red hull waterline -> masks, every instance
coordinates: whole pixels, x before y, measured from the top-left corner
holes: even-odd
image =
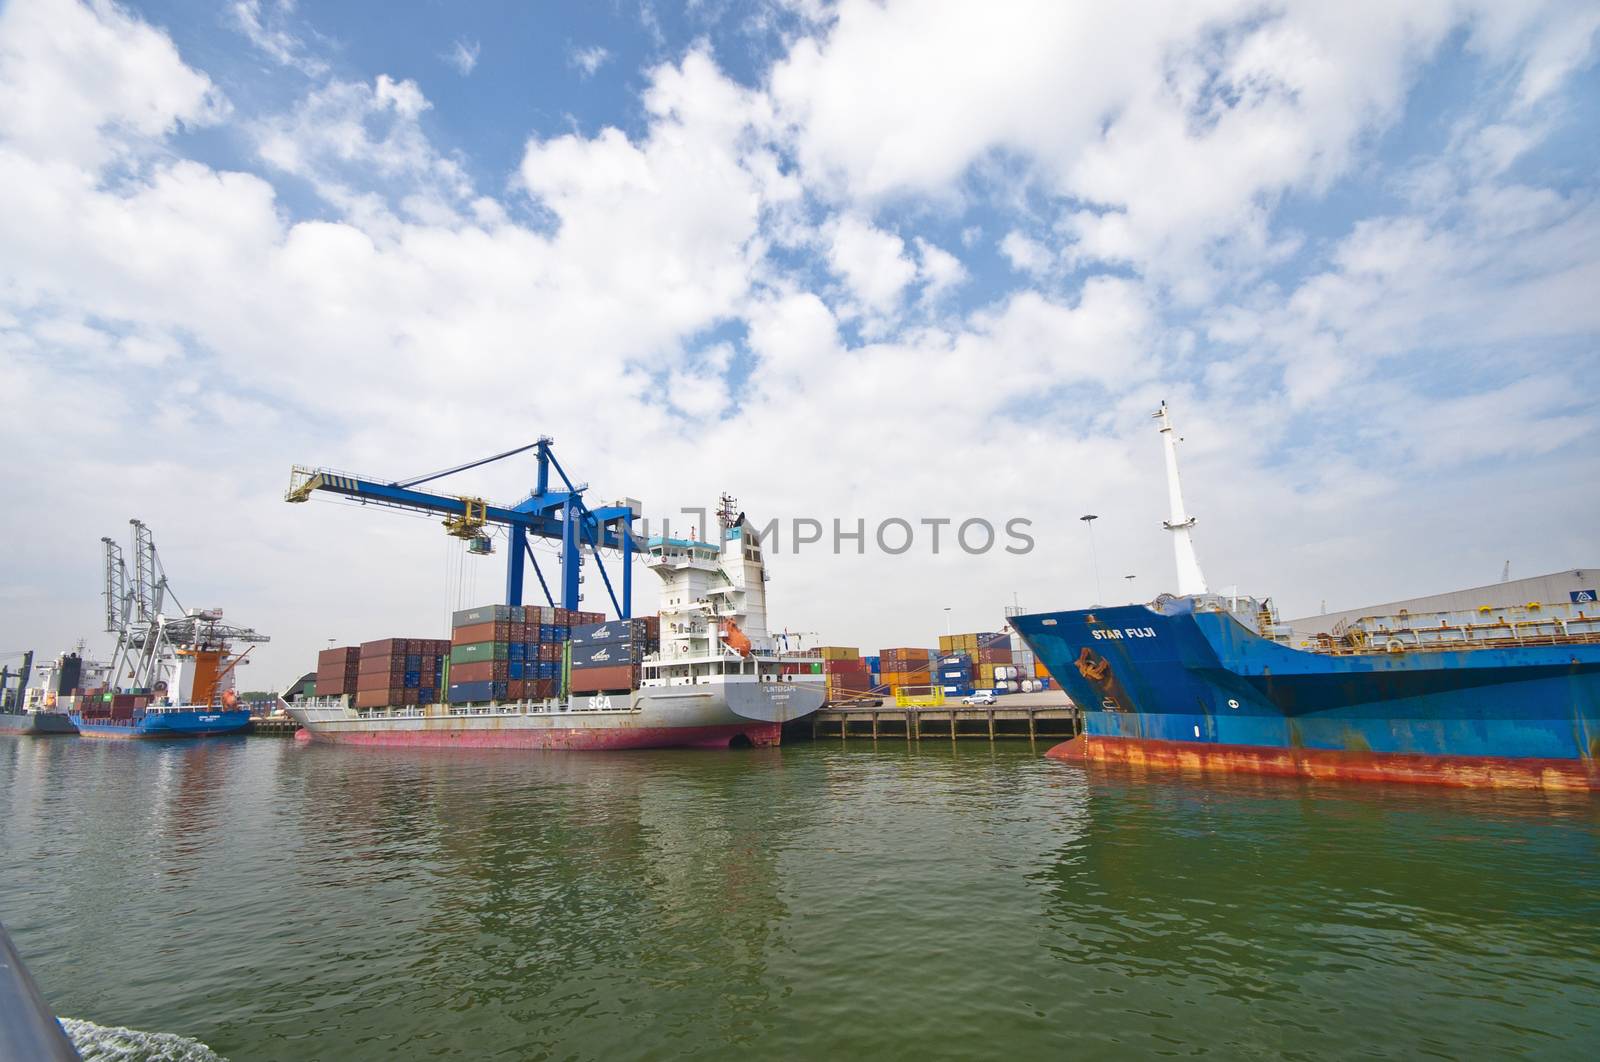
[[[1061,762],[1082,764],[1090,762],[1185,770],[1224,771],[1332,781],[1392,782],[1462,787],[1600,791],[1600,767],[1591,761],[1523,758],[1447,757],[1293,748],[1282,748],[1080,736],[1050,748],[1045,755]]]
[[[313,731],[305,727],[295,735],[313,741],[366,746],[589,751],[673,748],[723,749],[742,736],[754,747],[777,746],[781,739],[782,724],[732,724],[700,727],[672,727],[473,730],[440,728],[432,729],[339,731]]]

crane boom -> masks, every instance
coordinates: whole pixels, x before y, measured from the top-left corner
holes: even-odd
[[[541,437],[537,442],[409,480],[385,481],[324,468],[294,466],[285,500],[292,503],[306,502],[318,491],[370,504],[442,516],[448,534],[470,540],[479,538],[489,524],[506,527],[510,541],[507,560],[506,604],[522,604],[525,563],[530,561],[551,605],[555,604],[529,540],[536,537],[560,543],[562,608],[577,609],[581,599],[579,570],[584,549],[590,549],[619,617],[631,617],[631,559],[635,543],[632,522],[639,514],[636,502],[590,507],[583,498],[587,484],[575,484],[553,456],[550,437]],[[419,485],[531,450],[537,450],[537,476],[534,489],[521,501],[509,506],[491,503],[481,498],[416,489]],[[619,597],[604,566],[600,551],[615,549],[622,553],[621,592]],[[551,489],[551,469],[564,489]]]

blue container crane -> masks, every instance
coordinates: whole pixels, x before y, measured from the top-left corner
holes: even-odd
[[[508,528],[506,604],[516,606],[523,604],[525,564],[530,564],[549,605],[557,605],[531,546],[532,537],[560,542],[561,581],[560,608],[578,609],[580,573],[584,549],[589,549],[619,618],[631,618],[633,520],[640,515],[634,503],[590,507],[583,499],[587,484],[574,484],[554,456],[548,435],[533,443],[464,464],[406,480],[382,482],[328,469],[295,466],[285,500],[292,503],[308,501],[313,492],[322,491],[372,504],[442,515],[446,533],[468,542],[475,552],[483,553],[486,527],[496,525]],[[423,484],[532,450],[538,451],[535,489],[523,500],[511,506],[496,505],[477,497],[444,495],[417,489]],[[621,555],[620,598],[605,567],[601,550],[618,549]],[[551,471],[560,479],[552,490]]]

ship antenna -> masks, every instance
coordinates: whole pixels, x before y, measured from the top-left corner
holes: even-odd
[[[1172,533],[1178,579],[1179,596],[1203,595],[1209,591],[1197,558],[1191,535],[1196,519],[1186,513],[1182,494],[1176,451],[1177,437],[1173,428],[1167,406],[1164,400],[1152,417],[1160,422],[1159,432],[1163,435],[1171,517],[1163,526]]]

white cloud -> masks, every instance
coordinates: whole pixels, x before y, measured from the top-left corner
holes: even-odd
[[[1000,250],[1016,271],[1037,274],[1042,274],[1052,266],[1054,256],[1044,245],[1028,237],[1019,231],[1014,230],[1007,233],[998,246]]]
[[[918,236],[914,241],[917,250],[918,262],[917,270],[919,279],[924,282],[923,296],[926,301],[935,301],[951,290],[963,284],[968,278],[967,270],[956,256]]]
[[[610,57],[610,53],[606,48],[596,45],[583,48],[574,48],[569,54],[569,64],[579,71],[581,77],[585,78],[592,77]]]
[[[288,464],[299,460],[402,476],[546,434],[598,494],[635,494],[666,510],[732,488],[757,516],[1030,516],[1041,546],[1033,556],[774,557],[778,621],[863,645],[931,638],[944,602],[959,626],[990,626],[1012,587],[1034,606],[1076,603],[1093,591],[1076,515],[1101,511],[1103,567],[1140,573],[1139,593],[1165,588],[1158,445],[1145,414],[1163,396],[1180,409],[1209,571],[1304,599],[1320,579],[1353,595],[1452,569],[1435,528],[1490,494],[1526,511],[1562,513],[1536,529],[1498,513],[1476,515],[1472,535],[1515,534],[1559,568],[1600,513],[1533,481],[1587,482],[1599,474],[1581,385],[1594,368],[1600,220],[1588,174],[1539,180],[1537,147],[1562,126],[1563,87],[1584,49],[1551,50],[1562,14],[1351,13],[1372,41],[1295,2],[1272,11],[1177,4],[1141,19],[1064,4],[914,12],[898,4],[844,4],[763,81],[735,82],[702,46],[645,72],[639,109],[596,131],[528,139],[511,187],[475,188],[463,159],[436,147],[423,87],[379,72],[318,78],[286,112],[241,119],[268,165],[262,177],[190,160],[176,131],[220,118],[219,94],[163,34],[114,8],[15,1],[0,22],[0,333],[1,447],[19,455],[17,491],[89,535],[37,536],[24,511],[0,513],[0,535],[20,546],[0,574],[31,626],[7,637],[67,641],[94,611],[94,540],[161,496],[207,499],[158,531],[186,586],[276,635],[262,667],[296,673],[322,638],[434,633],[449,607],[497,594],[499,569],[460,601],[458,556],[429,523],[279,501]],[[1463,32],[1497,79],[1436,158],[1394,182],[1411,198],[1310,241],[1284,230],[1274,200],[1288,187],[1311,200],[1355,166],[1368,136],[1391,125],[1431,41]],[[526,466],[476,471],[461,488],[512,498],[528,487]],[[868,616],[839,613],[838,586],[883,604]],[[330,218],[304,209],[300,179],[337,207]],[[1227,290],[1193,312],[1170,298]],[[307,613],[339,619],[337,629],[306,631]],[[58,431],[60,409],[96,411]]]
[[[35,159],[96,167],[113,157],[151,145],[176,129],[214,124],[227,114],[227,103],[208,77],[183,65],[169,38],[107,3],[91,9],[70,0],[13,0],[0,10],[0,136],[11,149]]]
[[[845,216],[832,225],[828,239],[827,258],[831,270],[845,281],[853,298],[867,311],[876,314],[890,313],[896,308],[906,288],[916,277],[917,265],[906,252],[905,243],[899,236],[876,228],[859,217]]]
[[[397,199],[409,215],[444,224],[455,217],[458,207],[472,195],[472,187],[460,162],[437,154],[421,126],[420,117],[431,105],[415,82],[381,74],[371,83],[334,80],[307,95],[292,112],[256,123],[254,133],[260,158],[283,172],[309,180],[321,195],[350,214],[377,223],[388,211],[388,197]],[[375,196],[373,188],[389,194]]]
[[[288,28],[296,7],[295,0],[246,0],[234,0],[230,9],[236,27],[258,48],[282,65],[294,68],[311,77],[319,77],[327,73],[328,63],[310,53],[303,39]]]
[[[1452,30],[1468,25],[1471,45],[1489,61],[1523,70],[1524,97],[1539,98],[1591,57],[1595,17],[1580,5],[1475,5],[1470,13],[1444,0],[1411,5],[1288,3],[1269,10],[1233,3],[1157,3],[1135,19],[1112,7],[1017,0],[984,5],[844,1],[828,34],[800,40],[771,74],[772,95],[796,130],[796,149],[808,179],[841,199],[876,201],[898,196],[949,197],[967,176],[998,156],[1021,161],[1025,180],[1060,200],[1062,233],[1074,241],[1073,262],[1131,264],[1194,302],[1205,297],[1225,275],[1219,264],[1279,258],[1293,249],[1268,237],[1266,219],[1276,200],[1291,189],[1316,194],[1351,169],[1353,154],[1370,132],[1395,122],[1411,82]]]
[[[463,77],[469,76],[477,65],[481,49],[481,42],[458,39],[453,45],[451,49],[444,57],[446,62],[453,66]]]

